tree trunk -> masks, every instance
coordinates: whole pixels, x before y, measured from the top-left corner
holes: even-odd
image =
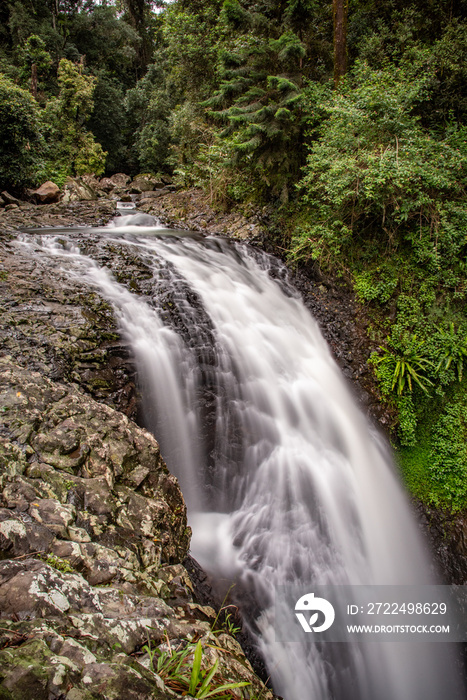
[[[336,89],[347,70],[347,29],[348,7],[348,0],[333,0],[333,13],[334,35],[334,85]]]

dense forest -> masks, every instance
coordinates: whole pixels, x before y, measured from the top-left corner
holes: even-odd
[[[264,206],[271,214],[278,246],[291,265],[314,265],[328,278],[351,286],[368,313],[368,333],[376,349],[368,361],[378,380],[382,397],[395,411],[394,438],[404,476],[411,491],[423,501],[454,510],[467,508],[467,320],[465,312],[467,289],[467,0],[328,0],[258,0],[178,0],[168,3],[139,0],[8,0],[0,6],[0,187],[18,193],[49,179],[62,186],[67,176],[118,172],[168,174],[179,188],[202,187],[215,207],[247,211]]]

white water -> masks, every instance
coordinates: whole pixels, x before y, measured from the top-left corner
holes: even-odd
[[[187,330],[183,336],[163,323],[156,301],[136,297],[113,280],[110,274],[71,248],[67,256],[76,271],[97,286],[113,304],[123,330],[135,353],[148,424],[154,431],[171,470],[179,477],[188,505],[193,532],[192,553],[214,577],[237,580],[263,610],[251,624],[277,692],[288,700],[437,700],[461,696],[456,684],[445,671],[451,660],[441,644],[404,643],[319,645],[275,642],[272,621],[272,602],[277,586],[299,584],[399,584],[433,582],[413,518],[384,449],[359,412],[316,325],[297,295],[284,292],[268,273],[268,260],[221,242],[144,237],[154,230],[141,229],[136,237],[133,225],[130,240],[119,242],[153,261],[155,284],[164,270],[173,286],[179,314]],[[200,438],[203,433],[202,388],[209,385],[210,430],[204,445]],[[63,254],[53,242],[50,251]]]

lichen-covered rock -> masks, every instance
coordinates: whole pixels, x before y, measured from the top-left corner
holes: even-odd
[[[138,193],[144,192],[153,191],[158,185],[162,187],[164,183],[160,182],[148,175],[137,175],[133,180],[130,186],[130,192],[140,194]]]
[[[117,173],[113,175],[108,179],[117,187],[123,187],[128,184],[131,180],[131,177],[123,173]]]
[[[67,204],[72,202],[83,201],[92,201],[97,199],[97,195],[95,190],[91,183],[80,177],[75,178],[67,177],[64,188],[64,193],[62,199],[63,203]]]
[[[271,696],[254,674],[237,643],[225,634],[211,639],[215,610],[195,602],[190,578],[181,563],[187,552],[189,541],[185,507],[176,479],[168,473],[154,437],[130,421],[125,415],[83,394],[76,386],[57,383],[18,365],[9,357],[0,358],[0,400],[3,407],[0,446],[0,548],[4,559],[0,564],[0,698],[22,699],[115,700],[167,700],[177,695],[151,667],[147,651],[168,644],[175,648],[201,638],[205,641],[205,661],[212,666],[217,658],[224,682],[248,681],[267,698]]]
[[[180,565],[172,571],[167,566],[162,571],[169,582],[174,573],[178,573],[176,606],[158,596],[141,595],[134,586],[116,587],[92,587],[80,574],[60,571],[60,562],[54,562],[54,566],[32,559],[0,562],[0,697],[14,700],[74,698],[128,700],[168,699],[179,696],[170,689],[170,677],[163,679],[153,671],[148,650],[154,655],[157,647],[164,651],[192,643],[201,637],[203,648],[203,665],[209,668],[219,661],[218,683],[246,681],[251,685],[251,695],[261,692],[265,700],[273,697],[256,676],[237,642],[228,635],[211,633],[216,614],[212,608],[192,603],[187,574]]]
[[[15,197],[7,192],[8,191],[3,191],[0,196],[2,199],[3,204],[9,205],[10,204],[14,204],[19,205],[20,201]]]
[[[124,415],[105,405],[100,404],[72,387],[50,381],[38,374],[17,366],[11,359],[1,358],[0,363],[0,392],[3,409],[3,454],[15,454],[15,460],[2,475],[2,505],[11,511],[11,517],[2,523],[3,548],[18,556],[31,551],[31,544],[40,540],[46,551],[68,560],[94,583],[105,583],[114,579],[135,581],[142,570],[148,566],[181,561],[186,554],[189,540],[184,503],[175,478],[169,474],[161,458],[157,442],[148,432],[136,426]],[[22,459],[17,459],[13,447],[23,451]],[[132,490],[136,478],[138,492]]]

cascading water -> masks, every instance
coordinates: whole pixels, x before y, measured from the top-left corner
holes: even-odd
[[[315,644],[274,641],[272,600],[281,586],[324,584],[427,584],[433,581],[418,533],[385,451],[358,410],[316,325],[274,259],[223,240],[164,237],[155,227],[125,227],[129,219],[116,229],[105,229],[106,237],[119,233],[119,242],[152,267],[154,296],[138,297],[116,282],[109,273],[70,245],[67,251],[52,238],[42,237],[42,245],[51,253],[67,256],[70,269],[92,282],[113,305],[124,333],[133,348],[142,389],[145,420],[157,437],[170,469],[179,477],[188,505],[193,534],[192,553],[214,578],[236,581],[252,602],[247,620],[267,665],[276,692],[288,700],[430,700],[462,697],[457,683],[449,674],[450,658],[444,645],[412,643]],[[276,598],[276,606],[287,605]]]

